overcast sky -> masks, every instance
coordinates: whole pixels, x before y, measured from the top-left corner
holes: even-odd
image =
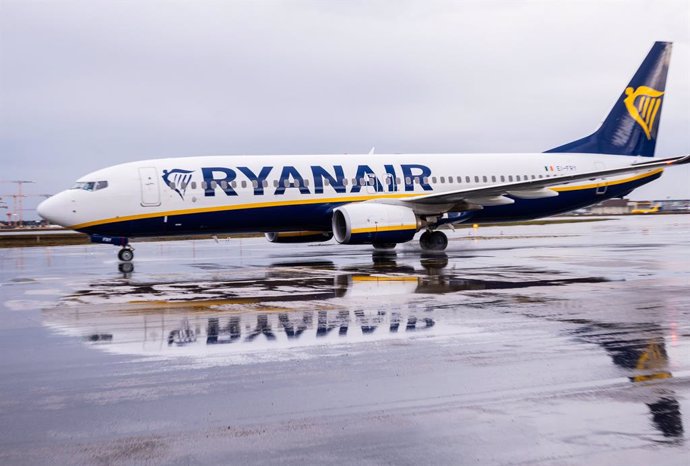
[[[3,180],[24,179],[37,181],[26,191],[37,194],[58,192],[89,171],[122,162],[159,157],[220,154],[366,153],[374,145],[378,153],[417,152],[540,152],[588,134],[599,125],[656,39],[675,42],[660,125],[657,157],[690,153],[690,1],[664,1],[330,1],[60,1],[0,0],[0,157]],[[633,193],[632,198],[690,198],[690,168],[669,169],[662,179]],[[14,185],[2,183],[0,194],[13,193]]]

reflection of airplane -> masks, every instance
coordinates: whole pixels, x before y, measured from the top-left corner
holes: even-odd
[[[440,228],[460,222],[492,222],[537,218],[566,212],[626,194],[661,176],[664,167],[690,162],[690,156],[653,160],[672,44],[657,41],[599,129],[591,135],[542,153],[522,154],[355,155],[341,156],[215,156],[148,160],[109,167],[84,176],[70,189],[51,197],[38,206],[38,213],[47,221],[90,234],[93,241],[121,246],[119,256],[122,261],[132,261],[133,253],[127,242],[133,237],[232,232],[264,232],[272,242],[324,241],[334,237],[341,244],[370,244],[385,249],[410,240],[421,230],[420,245],[424,250],[444,250],[448,240]]]
[[[591,323],[578,329],[576,333],[584,341],[602,346],[611,357],[615,365],[625,370],[631,382],[638,383],[659,381],[671,378],[668,357],[665,347],[662,330],[658,325],[652,324],[639,325],[639,330],[632,324],[619,325],[615,324]],[[644,399],[651,412],[654,425],[665,437],[680,439],[684,435],[680,407],[673,391],[660,385],[651,384],[644,388]]]
[[[133,281],[98,282],[65,298],[66,304],[44,312],[45,324],[62,332],[78,336],[87,342],[117,351],[172,351],[180,355],[180,349],[232,343],[241,350],[256,348],[269,344],[275,347],[295,345],[302,346],[337,337],[337,341],[386,338],[417,330],[438,330],[432,313],[410,300],[411,295],[450,293],[469,290],[514,289],[537,286],[558,286],[586,281],[602,281],[597,278],[569,278],[558,275],[549,276],[539,269],[530,280],[528,269],[515,269],[521,278],[479,278],[475,270],[472,278],[443,270],[448,260],[445,254],[421,257],[421,268],[397,264],[395,254],[389,252],[366,266],[338,269],[331,261],[309,261],[274,264],[266,270],[238,276],[231,280],[214,280],[202,282],[140,283]]]

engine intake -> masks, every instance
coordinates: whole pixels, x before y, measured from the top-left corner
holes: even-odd
[[[412,209],[402,206],[371,203],[346,204],[333,210],[332,225],[334,237],[338,243],[349,244],[396,243],[406,242],[411,240],[420,227],[420,223]]]

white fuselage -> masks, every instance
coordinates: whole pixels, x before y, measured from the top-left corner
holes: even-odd
[[[41,206],[42,214],[52,222],[77,230],[117,234],[115,225],[127,223],[122,236],[138,236],[217,231],[280,231],[322,229],[329,224],[333,206],[354,202],[404,198],[495,184],[530,180],[627,166],[640,159],[635,157],[565,153],[531,154],[403,154],[260,156],[206,156],[147,160],[117,165],[90,173],[78,180],[85,189],[68,189],[49,199]],[[603,201],[607,185],[622,184],[630,175],[596,181]],[[554,188],[555,191],[583,191],[592,189],[593,181],[587,181]],[[549,211],[533,211],[530,216],[534,218],[551,214],[554,206],[550,204]],[[226,217],[222,219],[208,217],[221,211]],[[87,189],[96,186],[105,181],[107,186],[100,189]],[[559,205],[559,210],[568,210],[569,205]],[[145,220],[146,226],[135,226]],[[581,201],[571,207],[581,207]]]

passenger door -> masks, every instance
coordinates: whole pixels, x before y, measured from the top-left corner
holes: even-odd
[[[141,205],[144,207],[153,207],[160,206],[161,202],[160,197],[160,193],[157,168],[153,167],[144,167],[139,168],[139,172],[141,191]]]

